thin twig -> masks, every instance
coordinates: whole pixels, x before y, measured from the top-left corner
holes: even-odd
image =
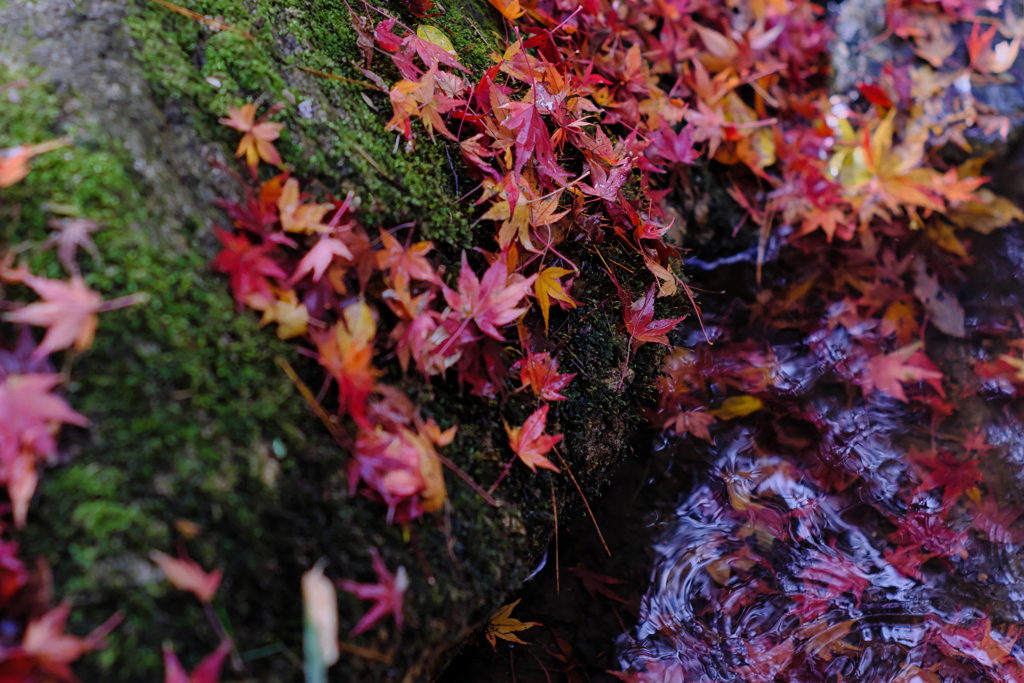
[[[498,478],[491,486],[488,490],[489,493],[493,493],[504,479],[509,473],[512,467],[518,458],[518,455],[514,455],[507,464]]]
[[[611,271],[611,269],[604,257],[596,247],[593,249],[587,249],[598,256],[605,265],[607,270]],[[632,274],[635,274],[635,271],[624,265],[613,260],[609,259],[612,263],[617,265],[621,268]]]
[[[142,303],[148,303],[150,296],[148,293],[142,292],[113,299],[106,301],[95,310],[98,312],[107,312]]]
[[[552,448],[576,487],[592,520],[600,540],[608,555],[611,556],[612,554],[608,546],[598,525],[597,521],[581,488],[571,470],[563,457],[557,447]]]

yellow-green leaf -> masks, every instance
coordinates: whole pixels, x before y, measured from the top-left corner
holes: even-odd
[[[449,38],[438,28],[426,25],[419,25],[416,32],[418,37],[426,41],[437,45],[455,56],[456,52]]]

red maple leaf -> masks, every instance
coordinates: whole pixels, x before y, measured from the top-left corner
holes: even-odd
[[[889,538],[900,545],[920,547],[944,557],[955,554],[966,556],[965,544],[967,540],[967,531],[957,533],[944,524],[940,515],[911,510],[900,523],[898,528]]]
[[[545,352],[535,354],[527,349],[527,357],[516,362],[512,367],[513,371],[519,371],[523,388],[531,387],[536,395],[546,401],[566,400],[566,397],[559,393],[578,373],[558,374],[558,361]]]
[[[333,237],[329,237],[324,234],[299,262],[289,280],[289,284],[293,285],[312,272],[312,279],[314,283],[318,282],[337,257],[348,260],[352,260],[353,256],[346,244],[342,241]]]
[[[1024,514],[1024,509],[1019,506],[1000,507],[993,498],[987,498],[975,511],[972,518],[975,526],[986,534],[991,542],[1000,544],[1017,543],[1024,539],[1024,535],[1019,528],[1013,528],[1014,523]]]
[[[593,186],[582,183],[578,186],[583,192],[609,202],[614,202],[618,197],[619,191],[627,180],[632,167],[632,161],[628,160],[613,167],[610,171],[606,171],[604,167],[600,162],[594,161],[590,163],[591,176],[593,180]]]
[[[64,633],[70,609],[70,602],[66,602],[32,620],[26,626],[20,647],[6,648],[0,657],[0,681],[77,681],[70,665],[84,654],[102,646],[104,636],[121,621],[122,616],[118,614],[99,626],[90,634],[83,638]]]
[[[672,319],[654,320],[654,307],[656,286],[652,285],[647,294],[634,302],[629,302],[628,295],[620,289],[620,296],[624,308],[623,312],[626,328],[629,333],[631,346],[634,350],[643,344],[649,342],[671,346],[666,334],[674,329],[686,316]]]
[[[917,490],[918,493],[926,492],[937,489],[943,489],[943,510],[949,509],[962,494],[977,490],[982,478],[977,460],[971,459],[961,462],[957,461],[950,453],[939,452],[933,455],[918,459],[919,464],[931,470],[922,477],[922,481]]]
[[[497,328],[512,322],[528,309],[515,307],[526,295],[537,275],[507,284],[509,278],[505,258],[499,258],[488,268],[482,279],[478,278],[469,266],[465,252],[463,252],[457,292],[442,283],[443,294],[449,306],[465,321],[473,321],[482,333],[504,342],[504,338]]]
[[[804,579],[809,593],[819,594],[824,600],[831,600],[848,591],[860,603],[864,589],[871,585],[863,570],[849,558],[838,553],[828,554],[818,551],[811,551],[812,563],[803,570],[800,576]]]
[[[243,235],[235,235],[228,231],[215,229],[214,232],[225,247],[216,257],[211,265],[213,269],[230,275],[230,282],[239,310],[246,304],[259,306],[263,302],[268,304],[275,300],[270,285],[266,278],[273,277],[283,280],[287,278],[287,273],[268,255],[273,245],[254,245]]]
[[[54,374],[12,374],[0,383],[0,469],[0,477],[6,485],[12,502],[15,524],[19,528],[24,525],[29,503],[37,485],[36,458],[52,456],[56,452],[57,446],[54,436],[62,423],[88,426],[89,419],[71,409],[64,399],[51,393],[52,389],[62,381],[61,376]]]
[[[585,589],[591,596],[598,594],[619,602],[627,602],[614,593],[608,586],[621,583],[623,581],[608,576],[600,575],[590,571],[581,564],[578,564],[569,570],[582,582]]]
[[[885,560],[891,564],[899,573],[906,577],[920,580],[924,578],[920,570],[921,566],[931,558],[936,557],[936,553],[927,553],[922,551],[921,546],[913,545],[903,545],[893,550],[888,548],[885,552]]]
[[[521,427],[511,427],[506,423],[505,428],[509,438],[511,448],[522,461],[534,472],[540,467],[558,472],[558,468],[543,455],[548,452],[563,439],[563,435],[548,435],[544,433],[549,406],[545,404],[528,417]]]
[[[766,634],[744,643],[746,650],[746,656],[743,660],[745,665],[736,668],[736,673],[745,681],[749,683],[774,683],[782,672],[787,668],[793,656],[794,650],[794,641],[790,638],[770,647],[766,641],[770,641],[773,636]]]
[[[655,132],[647,149],[648,155],[653,154],[668,162],[691,165],[696,162],[698,155],[694,150],[693,141],[693,124],[685,125],[677,134],[668,123],[663,121],[660,129]]]
[[[393,616],[396,627],[400,632],[403,625],[403,601],[409,582],[405,568],[400,566],[393,575],[387,568],[375,547],[369,549],[372,558],[373,568],[377,576],[377,583],[370,584],[344,579],[337,582],[340,588],[355,595],[362,600],[369,600],[375,603],[350,632],[350,637],[354,637],[366,631],[389,613]]]
[[[421,241],[406,248],[393,236],[385,230],[381,230],[380,235],[383,249],[376,253],[377,265],[380,270],[390,270],[391,278],[396,280],[398,271],[403,271],[410,278],[433,283],[440,282],[433,265],[426,256],[433,248],[433,244],[428,241]]]
[[[177,590],[191,592],[203,603],[211,602],[220,584],[223,572],[219,569],[209,573],[205,572],[199,564],[185,555],[175,558],[157,550],[151,550],[150,559],[157,564]]]
[[[965,436],[963,443],[964,450],[968,452],[975,451],[979,457],[985,457],[994,447],[988,444],[986,436],[984,432],[979,428],[977,428]]]
[[[502,123],[507,129],[516,131],[515,145],[516,157],[514,171],[517,179],[520,175],[529,157],[534,156],[538,170],[557,184],[564,186],[566,182],[566,173],[558,163],[553,151],[549,132],[534,101],[530,100],[510,102],[502,106],[512,112]]]

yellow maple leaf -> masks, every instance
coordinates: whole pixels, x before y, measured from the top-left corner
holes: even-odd
[[[306,332],[309,319],[309,314],[306,306],[298,301],[297,296],[294,290],[287,290],[280,295],[279,299],[269,306],[263,312],[263,317],[260,322],[260,328],[272,322],[278,323],[277,336],[282,339],[287,339],[299,336]]]
[[[574,272],[568,269],[557,267],[549,267],[540,272],[534,284],[534,291],[542,312],[545,324],[545,332],[547,333],[549,325],[549,311],[552,299],[564,302],[574,309],[577,304],[565,291],[559,279]]]
[[[514,634],[540,624],[536,622],[523,622],[510,616],[511,612],[520,602],[522,598],[503,607],[494,614],[488,622],[485,635],[492,648],[496,648],[496,638],[520,644],[527,644]]]
[[[739,417],[744,417],[763,408],[763,402],[756,397],[748,395],[744,395],[727,398],[720,407],[709,412],[714,416],[723,420],[730,420]]]
[[[329,228],[321,222],[326,213],[332,209],[333,205],[328,203],[320,204],[305,204],[300,202],[299,184],[296,179],[290,178],[285,184],[277,203],[283,230],[287,232],[301,232],[307,234],[326,232]]]

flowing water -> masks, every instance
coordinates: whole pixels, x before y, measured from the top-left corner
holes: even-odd
[[[1024,500],[1024,430],[1016,388],[1005,379],[978,372],[1021,337],[1019,307],[1024,295],[1024,240],[1020,231],[1007,231],[974,243],[976,262],[959,281],[968,335],[960,339],[929,332],[925,349],[946,377],[938,388],[918,387],[907,402],[861,387],[875,324],[850,314],[850,297],[820,297],[811,305],[786,310],[777,303],[795,290],[813,300],[801,283],[855,265],[835,263],[833,271],[807,254],[793,253],[766,270],[766,287],[757,287],[749,262],[702,263],[705,286],[724,293],[705,296],[707,336],[695,325],[669,365],[674,382],[698,387],[699,400],[710,407],[737,393],[759,397],[761,409],[719,424],[712,443],[688,435],[683,445],[697,465],[696,481],[670,519],[661,521],[650,582],[641,601],[639,622],[618,639],[619,664],[626,680],[651,682],[742,681],[937,683],[951,681],[1024,681],[1024,648],[1015,642],[1024,618],[1024,576],[1019,518]]]

